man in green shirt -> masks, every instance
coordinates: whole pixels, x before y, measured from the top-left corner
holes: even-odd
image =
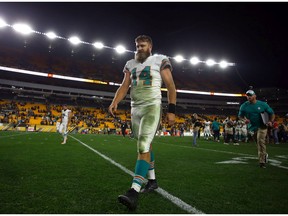
[[[214,141],[220,142],[220,128],[221,124],[222,123],[218,122],[218,120],[216,116],[213,122],[212,123],[212,127],[211,125],[212,129],[214,138]]]
[[[266,152],[266,147],[265,140],[267,133],[267,126],[272,126],[272,122],[274,121],[275,117],[275,115],[273,109],[265,102],[256,99],[256,95],[254,91],[249,89],[246,93],[247,99],[247,101],[243,103],[240,107],[239,113],[238,114],[239,118],[244,120],[248,125],[248,130],[250,134],[255,134],[255,135],[257,139],[258,155],[260,166],[262,168],[266,168],[264,163],[267,163],[268,154]],[[268,115],[268,121],[266,122],[264,115],[266,112]]]

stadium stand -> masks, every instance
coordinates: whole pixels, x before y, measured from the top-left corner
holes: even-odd
[[[126,120],[131,121],[129,94],[120,104],[120,109],[116,120],[106,112],[118,86],[79,82],[29,75],[11,73],[5,70],[1,70],[0,85],[1,92],[0,101],[1,110],[0,121],[9,124],[0,128],[13,130],[15,121],[21,120],[30,125],[36,125],[39,131],[56,131],[54,126],[49,125],[59,118],[61,111],[61,104],[67,104],[72,108],[76,119],[73,130],[84,133],[88,127],[96,131],[102,131],[106,128],[117,130],[118,125],[117,121]],[[28,47],[23,47],[19,41],[13,45],[0,41],[0,66],[70,76],[99,80],[105,82],[111,81],[120,84],[123,76],[122,72],[125,60],[112,55],[108,58],[100,55],[95,55],[91,58],[83,55],[72,56],[70,52],[65,54],[49,50],[34,50]],[[229,97],[178,93],[177,106],[177,124],[188,124],[192,114],[196,113],[212,121],[216,115],[222,119],[228,115],[236,117],[240,104],[245,101],[246,97]],[[176,73],[174,77],[177,89],[214,92],[235,93],[245,92],[246,88],[230,79],[236,74],[225,74],[217,73],[211,76],[211,71],[200,68],[183,67],[175,64],[174,69]],[[288,91],[283,89],[255,89],[258,99],[267,101],[280,118],[286,114],[288,109],[287,98]],[[167,95],[163,91],[163,104],[164,114],[167,109]],[[9,113],[8,118],[2,113]],[[190,78],[185,76],[190,73]],[[17,113],[15,111],[17,105]]]

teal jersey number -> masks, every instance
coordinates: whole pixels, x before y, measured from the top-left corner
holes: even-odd
[[[143,85],[151,85],[152,83],[152,76],[150,74],[150,66],[146,66],[141,72],[139,76],[139,81],[141,80],[143,81]],[[137,83],[136,68],[135,67],[132,71],[132,83],[134,87],[135,85],[136,87]]]

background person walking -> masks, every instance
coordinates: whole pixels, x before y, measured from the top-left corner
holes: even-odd
[[[268,155],[266,151],[266,144],[265,139],[267,132],[267,126],[272,126],[272,122],[274,121],[275,117],[275,115],[273,109],[266,103],[262,101],[256,99],[256,95],[254,91],[251,89],[246,92],[247,100],[247,101],[243,103],[240,107],[239,113],[238,114],[239,118],[244,119],[247,124],[248,122],[248,130],[250,134],[254,134],[254,139],[256,138],[257,145],[259,162],[261,168],[266,168],[265,164],[267,163]],[[263,117],[263,116],[265,112],[266,112],[268,116],[268,120],[269,121],[265,122],[266,121]]]

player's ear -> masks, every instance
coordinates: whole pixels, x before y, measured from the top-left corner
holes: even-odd
[[[152,44],[149,44],[149,49],[151,53],[152,50]]]

